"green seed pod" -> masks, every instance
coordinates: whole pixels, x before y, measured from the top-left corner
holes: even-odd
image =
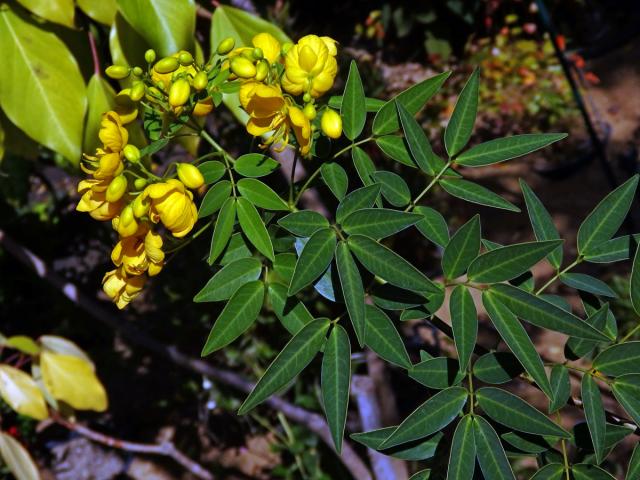
[[[142,81],[138,81],[133,84],[133,85],[131,89],[130,95],[129,95],[132,101],[136,102],[140,101],[143,97],[145,93],[145,86],[143,82]]]
[[[132,210],[133,214],[136,218],[140,218],[146,215],[149,210],[150,204],[149,200],[143,197],[142,193],[136,197],[132,203]]]
[[[164,74],[171,73],[178,69],[179,65],[178,59],[174,57],[165,57],[157,62],[154,66],[154,70],[160,74]]]
[[[178,177],[181,182],[188,188],[192,189],[196,189],[204,184],[204,178],[202,174],[197,167],[191,164],[187,163],[178,163],[176,168],[177,168]]]
[[[234,38],[230,37],[228,37],[223,40],[219,44],[217,49],[217,53],[220,55],[225,55],[232,51],[235,46],[235,42]]]
[[[243,49],[240,53],[240,55],[248,60],[253,63],[255,59],[254,58],[252,49]]]
[[[317,112],[315,106],[311,103],[307,103],[304,108],[303,111],[304,115],[310,120],[312,120],[316,118]]]
[[[188,66],[192,65],[194,61],[193,57],[190,53],[186,52],[182,52],[178,57],[180,64],[184,66]]]
[[[193,86],[196,91],[201,91],[206,88],[206,87],[208,83],[208,79],[207,75],[205,71],[199,71],[194,78],[193,82]]]
[[[231,72],[239,77],[247,79],[256,77],[256,68],[251,61],[243,57],[239,56],[233,58],[230,65]]]
[[[260,82],[264,80],[267,76],[269,72],[269,66],[268,62],[263,59],[258,63],[256,67],[256,71],[255,80]]]
[[[185,78],[179,78],[173,82],[169,91],[169,104],[173,107],[178,107],[184,105],[188,101],[191,91],[189,83]]]
[[[139,150],[136,146],[131,144],[128,144],[124,147],[123,152],[125,157],[129,162],[136,163],[140,160],[141,155]]]
[[[311,96],[308,92],[304,94],[303,98],[303,102],[306,103],[310,103],[312,101],[312,97]]]
[[[145,188],[147,184],[147,180],[142,178],[136,178],[134,181],[134,188],[138,191],[139,191]]]
[[[125,66],[117,65],[112,65],[106,68],[105,72],[107,76],[113,79],[119,80],[124,79],[128,77],[130,73],[130,68]]]
[[[142,76],[144,72],[142,68],[138,66],[135,66],[132,70],[133,75],[137,77],[141,77]]]
[[[156,53],[153,49],[149,49],[145,52],[144,57],[146,62],[150,64],[154,62],[156,59]]]
[[[255,60],[259,60],[263,58],[264,56],[263,51],[261,48],[257,47],[255,47],[252,52],[252,55]]]
[[[119,175],[112,180],[109,185],[106,192],[106,200],[111,203],[116,202],[122,198],[126,192],[127,188],[127,178],[123,175]]]

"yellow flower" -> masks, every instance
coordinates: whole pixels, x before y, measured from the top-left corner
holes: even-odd
[[[299,146],[300,152],[303,156],[309,153],[311,146],[311,127],[309,119],[300,108],[293,106],[289,108],[288,114],[290,123]]]
[[[315,35],[307,35],[299,40],[297,44],[290,48],[285,57],[285,72],[282,78],[282,86],[289,94],[298,95],[309,92],[312,97],[319,97],[332,87],[337,71],[337,63],[335,57],[337,53],[336,42],[328,37],[319,37]]]
[[[158,234],[154,232],[144,223],[136,234],[130,237],[121,238],[112,251],[111,258],[115,265],[123,268],[126,273],[132,275],[141,275],[148,270],[149,275],[153,276],[159,273],[163,267],[164,253],[161,248],[163,244],[162,237]]]
[[[90,166],[95,168],[87,168],[83,163],[81,166],[82,170],[89,174],[93,175],[97,179],[110,179],[120,174],[124,168],[121,158],[120,152],[106,152],[105,150],[98,148],[95,156],[84,155],[85,159]]]
[[[84,212],[88,212],[92,218],[100,221],[104,221],[112,219],[118,215],[122,209],[123,205],[123,200],[121,199],[116,202],[108,202],[106,198],[106,191],[112,179],[108,178],[103,180],[97,179],[90,179],[82,180],[78,186],[78,191],[82,196],[76,208],[77,211]]]
[[[252,42],[253,46],[262,50],[264,59],[267,59],[270,64],[276,63],[280,56],[281,50],[281,46],[278,40],[271,34],[265,32],[257,34],[253,37]]]
[[[128,143],[128,132],[124,126],[120,117],[115,111],[109,111],[103,115],[99,132],[99,139],[103,142],[105,150],[108,152],[121,152],[126,144]]]
[[[183,183],[176,179],[170,179],[165,182],[153,184],[146,187],[143,196],[151,200],[151,204],[149,212],[149,216],[154,223],[161,221],[168,230],[170,230],[175,237],[182,237],[188,234],[193,227],[197,220],[197,210],[193,200],[193,194],[185,187]]]
[[[103,290],[110,299],[116,304],[119,309],[123,309],[130,302],[137,297],[143,288],[147,278],[145,275],[130,276],[125,273],[121,267],[106,273],[103,279]]]

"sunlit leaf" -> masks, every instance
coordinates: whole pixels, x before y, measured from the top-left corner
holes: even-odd
[[[336,245],[336,234],[334,229],[326,228],[315,232],[305,245],[297,261],[291,282],[289,286],[289,296],[293,295],[316,280],[327,268],[333,258]]]
[[[230,263],[225,266],[212,277],[202,289],[202,290],[195,295],[194,302],[216,302],[229,299],[243,284],[259,279],[262,268],[262,264],[257,258],[243,258]]]
[[[255,207],[246,198],[237,198],[237,212],[238,220],[243,232],[258,251],[271,260],[274,261],[274,255],[273,246],[265,225]]]
[[[6,365],[0,365],[0,394],[5,402],[16,412],[39,420],[43,420],[48,417],[48,412],[44,398],[38,386],[31,376],[19,369]]]

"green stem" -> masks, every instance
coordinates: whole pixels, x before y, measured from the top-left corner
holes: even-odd
[[[570,469],[565,439],[561,439],[561,447],[563,456],[565,476],[566,480],[570,480]],[[561,419],[560,414],[558,411],[557,416],[557,422],[560,427]]]
[[[177,252],[189,244],[199,236],[211,226],[214,221],[210,220],[197,231],[188,239],[180,244],[176,247],[172,249],[165,251],[166,254],[173,253]]]
[[[582,262],[582,258],[578,256],[578,258],[564,269],[559,271],[536,292],[535,295],[540,295],[543,291],[557,280],[560,276],[573,268]]]
[[[639,331],[640,331],[640,324],[639,324],[635,327],[621,339],[618,343],[624,343],[636,333]]]
[[[361,145],[370,141],[374,140],[374,137],[368,137],[364,139],[357,142],[355,142],[342,149],[335,154],[333,155],[332,159],[336,159],[337,158],[343,154],[357,146]]]
[[[155,180],[158,181],[162,180],[162,178],[154,174],[144,166],[142,162],[138,162],[137,164],[138,166],[142,171],[144,173],[149,177],[150,177]]]
[[[201,137],[206,141],[218,152],[222,155],[226,166],[229,179],[231,183],[234,197],[237,196],[236,189],[236,184],[233,175],[230,163],[235,163],[235,159],[221,146],[211,137],[205,129],[201,129],[200,132]]]
[[[445,172],[452,164],[451,158],[445,165],[437,174],[422,192],[409,204],[405,210],[405,212],[412,210],[417,204],[431,189],[439,180]]]
[[[473,370],[469,369],[468,374],[469,397],[469,413],[473,415],[474,413],[474,393],[473,378],[472,371]]]

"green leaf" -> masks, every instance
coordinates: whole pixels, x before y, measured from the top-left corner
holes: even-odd
[[[449,241],[449,235],[448,226],[445,220],[441,214],[432,208],[424,206],[416,206],[413,211],[423,216],[423,218],[415,224],[420,233],[433,243],[444,248]]]
[[[365,111],[371,113],[377,113],[380,109],[386,102],[382,100],[375,98],[369,97],[365,97]],[[328,104],[332,109],[340,110],[342,105],[343,99],[343,95],[334,95],[329,98]]]
[[[459,96],[448,124],[445,131],[444,140],[446,150],[450,158],[453,157],[462,150],[467,143],[472,133],[477,112],[479,92],[479,70],[475,69],[461,92]]]
[[[324,163],[321,167],[321,173],[322,179],[339,201],[343,200],[348,189],[348,178],[344,169],[336,163]]]
[[[146,41],[162,57],[171,55],[181,50],[193,51],[196,13],[196,7],[193,0],[118,0],[119,9],[126,20]]]
[[[477,256],[480,248],[481,229],[479,216],[476,215],[456,231],[447,244],[442,257],[442,268],[446,278],[451,279],[456,278],[465,273],[468,267]]]
[[[597,295],[615,298],[618,295],[604,282],[587,274],[575,273],[564,273],[559,276],[562,283],[570,287]]]
[[[491,320],[501,337],[529,374],[548,397],[552,399],[552,394],[551,387],[544,368],[542,361],[526,331],[522,325],[513,313],[495,297],[493,292],[490,290],[484,292],[482,297],[483,303]]]
[[[626,475],[624,480],[640,480],[640,443],[637,443],[633,450]]]
[[[238,180],[237,187],[241,195],[254,205],[258,207],[270,210],[289,210],[289,206],[280,197],[276,192],[260,180],[249,178]]]
[[[232,188],[230,181],[224,180],[216,184],[208,190],[200,205],[198,212],[198,218],[203,218],[213,214],[220,209],[231,194]]]
[[[612,386],[612,391],[616,399],[637,425],[640,425],[640,374],[628,374],[616,378]]]
[[[473,420],[474,432],[474,436],[477,454],[477,459],[485,479],[500,480],[507,479],[516,480],[498,436],[492,426],[482,417],[475,416]]]
[[[500,435],[502,439],[519,450],[528,453],[532,453],[536,455],[549,451],[552,447],[551,442],[557,441],[556,437],[545,437],[514,431],[509,431]]]
[[[591,353],[601,342],[576,338],[575,337],[568,340],[565,347],[565,355],[572,355],[576,358],[581,358]],[[609,308],[608,304],[604,304],[600,309],[590,315],[586,320],[586,322],[599,331],[605,331],[606,324],[609,313]]]
[[[519,376],[524,371],[521,364],[513,354],[509,352],[491,352],[483,355],[473,364],[473,374],[480,380],[486,383],[493,384],[500,384],[505,383]]]
[[[532,434],[552,436],[556,436],[564,438],[571,438],[570,434],[528,403],[517,396],[499,388],[491,387],[484,387],[476,390],[476,397],[479,405],[486,414],[495,421],[513,429]]]
[[[443,168],[444,163],[433,151],[429,141],[425,133],[422,128],[411,114],[399,102],[397,106],[398,113],[405,136],[405,138],[411,152],[413,159],[420,169],[430,175],[434,176]]]
[[[381,185],[375,184],[356,189],[345,196],[338,206],[336,213],[336,221],[340,224],[352,213],[358,210],[372,207],[377,199],[381,189]]]
[[[466,180],[460,179],[441,179],[439,182],[443,189],[451,195],[469,202],[505,210],[516,212],[520,212],[520,209],[500,196],[482,186]]]
[[[549,409],[549,413],[554,413],[564,406],[565,406],[571,394],[571,387],[569,373],[568,369],[563,365],[557,364],[551,369],[550,380],[552,394]]]
[[[388,448],[422,438],[430,435],[441,430],[450,423],[459,413],[466,403],[468,392],[463,387],[450,387],[434,395],[421,405],[404,420],[380,446],[382,448]]]
[[[406,369],[410,369],[412,365],[402,338],[395,327],[393,323],[383,311],[372,305],[365,305],[365,311],[366,319],[365,344],[369,347],[380,357],[388,362]]]
[[[589,252],[584,255],[584,259],[588,262],[595,263],[611,263],[629,259],[634,256],[634,251],[636,251],[636,246],[640,240],[640,234],[625,235],[611,239],[592,248]]]
[[[465,377],[464,371],[460,370],[458,362],[453,359],[445,357],[437,357],[424,360],[409,369],[409,376],[413,379],[429,388],[438,389],[444,389],[459,384]]]
[[[582,255],[586,255],[594,248],[611,239],[621,226],[628,212],[634,197],[639,176],[635,175],[606,196],[594,209],[580,225],[577,238],[578,252]]]
[[[340,113],[343,119],[343,128],[345,136],[352,141],[358,137],[362,131],[364,127],[366,119],[365,100],[365,93],[356,62],[353,59],[350,64],[349,71],[340,108]]]
[[[352,160],[359,177],[364,185],[367,186],[374,183],[371,177],[371,174],[376,171],[375,165],[368,154],[360,147],[352,148]]]
[[[293,212],[278,220],[278,224],[288,231],[295,235],[302,237],[310,237],[318,230],[329,227],[329,222],[324,216],[317,212],[309,210],[303,210],[301,211]]]
[[[632,306],[637,315],[640,315],[640,248],[635,253],[633,262],[632,271],[629,282],[629,286],[630,298]]]
[[[83,151],[92,154],[97,148],[102,146],[98,136],[103,113],[112,110],[115,106],[115,99],[116,93],[107,81],[99,75],[94,73],[90,79],[87,88],[87,93],[88,107],[85,124],[83,147]]]
[[[450,307],[451,321],[455,345],[458,355],[460,369],[465,372],[468,367],[476,343],[478,327],[478,320],[477,313],[473,299],[468,289],[462,285],[458,285],[453,289],[450,299]]]
[[[412,475],[409,479],[410,480],[429,480],[431,471],[431,469],[426,469],[419,471]]]
[[[94,20],[105,25],[110,26],[114,23],[117,10],[116,0],[77,0],[78,7],[83,10],[85,14]]]
[[[250,153],[238,157],[233,165],[234,170],[241,175],[245,177],[262,177],[271,173],[280,166],[279,162],[266,155],[257,153]]]
[[[225,173],[226,169],[223,163],[219,161],[216,160],[212,161],[206,161],[199,164],[198,167],[204,178],[206,186],[207,185],[217,182]]]
[[[336,249],[336,263],[342,291],[345,304],[360,346],[364,346],[366,333],[365,308],[365,293],[360,273],[356,264],[352,257],[346,242],[340,241]]]
[[[468,275],[470,280],[480,283],[493,283],[511,280],[523,274],[545,257],[558,246],[562,244],[562,240],[550,240],[552,241],[529,242],[506,246],[497,248],[477,257],[468,268]]]
[[[317,319],[307,324],[289,341],[267,369],[245,401],[238,410],[238,414],[242,415],[248,412],[279,390],[296,377],[312,361],[316,354],[322,347],[325,341],[325,337],[331,322],[327,319]]]
[[[236,198],[228,198],[224,203],[221,208],[217,218],[213,233],[208,261],[210,265],[214,263],[227,245],[231,236],[235,222],[236,216]]]
[[[12,123],[37,142],[59,153],[75,164],[79,163],[82,144],[83,123],[87,102],[85,84],[75,58],[63,42],[56,35],[37,26],[12,10],[7,4],[0,11],[0,44],[4,53],[3,60],[2,83],[0,89],[0,106]],[[25,108],[25,98],[28,98],[29,106]]]
[[[414,224],[418,221],[422,219],[421,215],[389,209],[379,208],[366,208],[354,212],[344,219],[342,223],[342,227],[346,233],[351,235],[356,234],[365,235],[372,238],[379,239],[387,237],[395,234]]]
[[[602,462],[605,456],[605,438],[606,418],[604,408],[600,391],[596,382],[592,376],[586,374],[582,376],[581,389],[581,396],[583,403],[583,407],[587,423],[597,459],[598,464]]]
[[[390,100],[379,110],[374,119],[372,129],[374,135],[379,136],[395,132],[401,128],[398,119],[396,103],[401,103],[411,115],[415,115],[424,105],[440,88],[444,82],[449,76],[451,72],[446,72],[425,80],[409,88]]]
[[[409,461],[417,461],[431,458],[435,455],[438,446],[443,437],[443,433],[439,432],[430,437],[387,449],[382,449],[381,453],[396,458]],[[350,435],[353,440],[377,451],[383,442],[395,429],[395,425],[365,432],[357,433]]]
[[[590,464],[583,463],[581,464],[573,465],[571,469],[573,480],[615,480],[614,476],[597,466]]]
[[[355,254],[357,258],[367,270],[395,286],[413,291],[439,293],[438,287],[421,272],[403,258],[391,250],[368,237],[360,235],[353,235],[348,238],[348,244],[351,251]]]
[[[243,232],[258,251],[271,260],[274,261],[274,255],[273,246],[267,230],[262,219],[254,206],[246,198],[237,198],[237,211],[239,224]]]
[[[40,480],[41,478],[38,467],[27,450],[20,442],[10,435],[0,431],[0,458],[8,470],[19,480]]]
[[[474,433],[473,416],[468,414],[461,419],[457,426],[451,443],[451,447],[446,480],[472,480],[474,475],[475,465],[476,449]]]
[[[411,199],[411,194],[408,186],[402,177],[392,172],[386,171],[377,171],[372,174],[372,177],[381,184],[381,192],[385,199],[392,205],[396,207],[402,207],[407,205]]]
[[[561,480],[565,479],[565,470],[563,465],[558,463],[553,463],[544,466],[537,471],[531,478],[530,480]]]
[[[226,305],[220,314],[211,330],[201,354],[203,356],[208,355],[231,343],[250,327],[256,319],[262,307],[264,299],[264,284],[260,281],[253,281],[245,284],[236,291]]]
[[[305,245],[297,261],[291,282],[289,286],[288,295],[291,296],[298,292],[310,284],[323,274],[331,262],[333,258],[336,247],[336,231],[330,228],[325,228],[317,231],[313,234]]]
[[[262,270],[262,264],[257,258],[243,258],[230,263],[224,267],[214,275],[194,298],[193,302],[216,302],[228,299],[244,284],[258,279]]]
[[[491,287],[491,295],[496,297],[516,315],[526,321],[539,327],[563,333],[575,337],[598,341],[610,341],[608,337],[588,324],[578,317],[547,301],[521,289],[507,284],[496,284]]]
[[[73,0],[49,0],[45,2],[37,0],[17,0],[21,5],[36,15],[46,20],[71,28],[75,28],[74,19],[74,12],[75,8]]]
[[[529,186],[522,180],[520,180],[520,185],[527,208],[528,213],[535,236],[538,241],[559,240],[560,236],[553,222],[552,218],[540,200]],[[561,245],[553,251],[547,257],[550,263],[558,270],[562,264],[563,250]]]
[[[321,386],[324,408],[328,424],[337,452],[341,451],[348,407],[351,372],[351,349],[348,334],[340,325],[335,325],[326,343],[323,358],[321,376]]]
[[[602,351],[593,361],[593,367],[604,374],[615,377],[631,373],[640,374],[640,341],[634,341],[614,345]]]
[[[396,135],[386,135],[381,137],[376,137],[376,144],[382,151],[385,154],[392,159],[404,165],[415,168],[416,166],[412,159],[411,154],[404,138]]]
[[[292,297],[287,297],[287,286],[277,283],[269,283],[268,292],[268,297],[274,312],[283,325],[292,335],[296,335],[305,325],[313,321],[313,317],[302,303]]]
[[[477,167],[494,164],[522,156],[540,149],[567,137],[566,133],[552,133],[550,134],[530,134],[518,135],[492,140],[475,146],[461,154],[456,158],[455,163],[469,167]]]

